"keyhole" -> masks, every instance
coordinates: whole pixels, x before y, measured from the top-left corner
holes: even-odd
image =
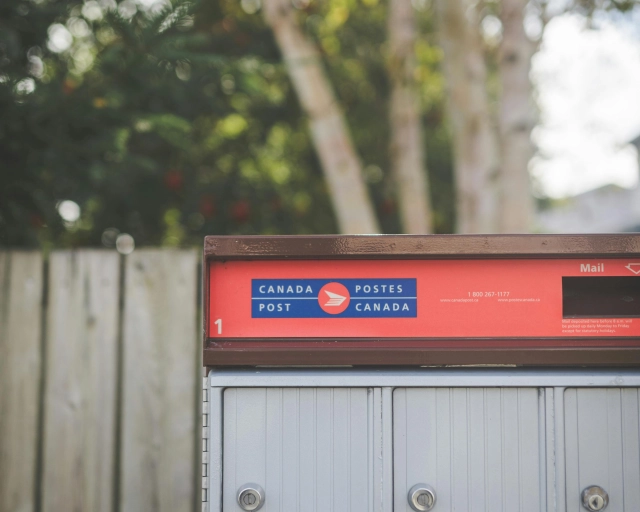
[[[416,484],[409,490],[407,498],[411,509],[417,512],[431,510],[434,506],[436,502],[436,493],[428,484]]]
[[[256,496],[252,493],[247,493],[243,496],[242,500],[245,505],[250,506],[254,505],[256,502]]]
[[[581,495],[582,505],[585,509],[597,512],[605,509],[609,502],[609,497],[607,491],[595,484],[584,489]]]
[[[431,504],[431,496],[427,493],[423,493],[418,496],[417,501],[419,505],[424,506],[430,506]]]
[[[237,498],[237,502],[240,508],[246,511],[255,511],[259,509],[263,506],[265,499],[265,494],[263,489],[257,484],[249,483],[251,484],[246,484],[238,490]]]
[[[589,504],[592,510],[597,511],[601,510],[604,504],[604,500],[601,496],[597,495],[593,495],[589,500]]]

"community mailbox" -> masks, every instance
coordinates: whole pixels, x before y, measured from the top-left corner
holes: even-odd
[[[306,237],[206,237],[204,255],[204,365],[209,369],[205,382],[203,510],[209,512],[259,510],[289,512],[496,511],[576,512],[580,510],[640,511],[640,235],[515,236],[328,236]]]

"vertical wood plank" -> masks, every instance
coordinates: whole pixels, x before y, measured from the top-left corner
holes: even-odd
[[[121,455],[120,496],[121,512],[179,512],[192,510],[195,500],[195,458],[194,441],[196,434],[194,408],[199,376],[195,370],[195,361],[200,348],[196,327],[196,309],[197,255],[195,251],[137,250],[127,258],[125,276],[125,306],[123,322],[123,409],[121,417],[122,450]]]
[[[43,263],[41,254],[33,252],[0,252],[0,512],[33,512],[35,503],[35,481],[37,457],[37,447],[41,361],[41,316],[43,285]]]
[[[51,255],[49,270],[49,302],[46,331],[46,369],[44,419],[44,462],[42,488],[42,511],[49,512],[68,510],[83,512],[112,512],[113,500],[115,443],[117,423],[116,419],[119,301],[119,255],[115,252],[82,250],[77,252],[55,252]]]

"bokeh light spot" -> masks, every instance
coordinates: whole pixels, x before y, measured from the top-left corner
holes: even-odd
[[[112,248],[115,247],[117,238],[120,232],[117,228],[106,228],[102,234],[101,240],[103,245],[106,247]]]
[[[261,0],[241,0],[241,6],[244,11],[248,14],[255,14],[261,7]]]
[[[66,51],[71,45],[73,41],[73,37],[71,33],[64,25],[57,23],[50,26],[48,30],[48,39],[47,46],[53,53],[60,53]]]
[[[76,222],[80,218],[81,210],[79,205],[73,201],[69,200],[64,200],[57,205],[57,209],[60,216],[64,221],[69,222]]]
[[[116,243],[116,248],[119,253],[125,255],[131,254],[135,248],[135,242],[133,237],[126,233],[124,233],[117,236]]]

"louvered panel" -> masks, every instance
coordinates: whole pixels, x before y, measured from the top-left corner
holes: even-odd
[[[609,493],[609,504],[606,512],[637,512],[640,508],[640,476],[639,417],[638,390],[633,388],[625,389],[615,388],[583,389],[566,389],[564,399],[565,423],[567,512],[576,512],[583,511],[580,497],[583,488],[597,484]]]
[[[421,483],[430,485],[436,490],[437,502],[433,512],[442,511],[540,512],[541,508],[540,497],[540,483],[539,402],[537,389],[489,388],[409,388],[394,390],[394,511],[412,512],[407,500],[407,492],[414,484]]]
[[[253,483],[260,485],[265,491],[264,512],[321,512],[330,511],[369,512],[373,502],[373,484],[370,480],[369,461],[372,456],[369,424],[374,420],[365,388],[229,388],[224,393],[223,512],[241,511],[236,502],[237,489],[244,484]]]

